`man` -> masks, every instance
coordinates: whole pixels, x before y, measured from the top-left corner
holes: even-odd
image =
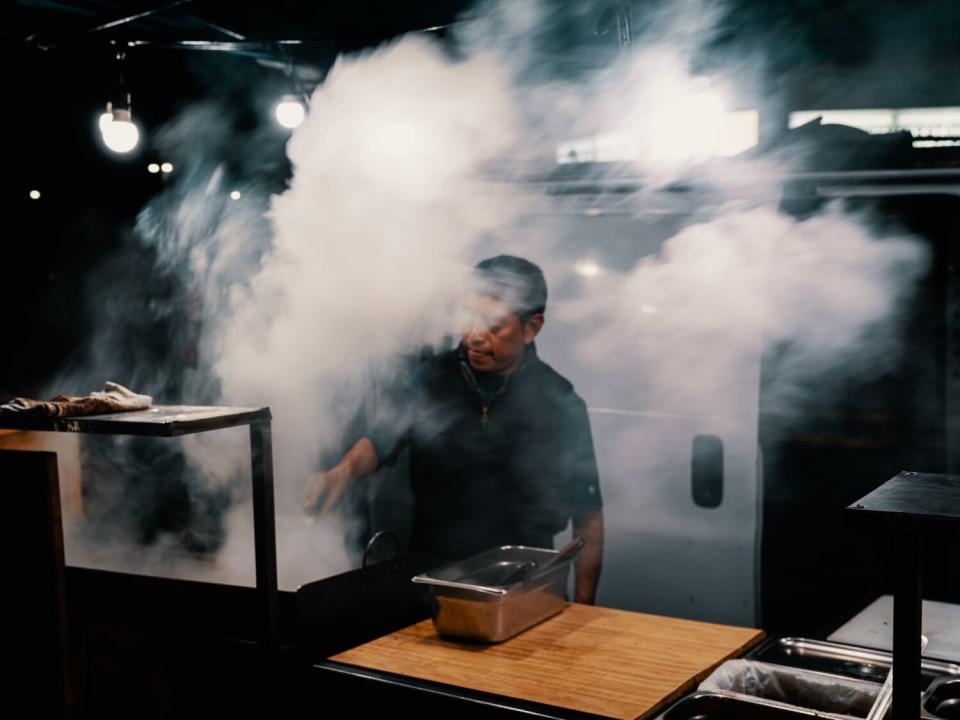
[[[306,507],[313,507],[324,491],[328,492],[321,511],[329,511],[351,480],[371,474],[383,465],[393,464],[401,448],[410,447],[410,473],[415,505],[410,550],[441,560],[457,560],[504,544],[553,547],[553,537],[572,521],[574,534],[586,540],[575,567],[575,602],[594,603],[602,562],[603,540],[602,503],[586,405],[569,382],[538,358],[534,341],[543,326],[548,291],[541,269],[525,259],[502,255],[482,261],[475,268],[480,287],[474,300],[473,317],[459,347],[431,358],[419,368],[410,388],[405,388],[334,468],[314,475],[308,484]]]

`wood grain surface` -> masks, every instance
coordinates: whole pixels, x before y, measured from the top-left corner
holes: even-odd
[[[582,605],[570,604],[564,612],[503,643],[495,645],[473,645],[439,639],[430,620],[419,623],[329,658],[335,662],[615,718],[646,718],[692,688],[722,661],[740,654],[763,637],[762,631]]]

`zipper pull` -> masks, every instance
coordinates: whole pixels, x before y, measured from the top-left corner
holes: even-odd
[[[481,419],[481,427],[486,428],[488,422],[489,412],[489,406],[485,403],[482,408]]]

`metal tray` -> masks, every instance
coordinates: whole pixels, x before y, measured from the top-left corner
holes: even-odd
[[[446,637],[489,643],[501,642],[562,611],[566,606],[565,590],[572,558],[547,568],[542,568],[556,554],[555,550],[515,546],[502,546],[414,577],[413,582],[430,586],[434,600],[433,623],[439,635]]]
[[[774,664],[836,674],[876,682],[883,682],[892,664],[892,654],[886,651],[806,638],[787,637],[769,639],[747,654],[748,658]],[[920,686],[925,690],[936,678],[944,676],[960,678],[960,664],[922,657],[921,666],[922,681]]]
[[[748,701],[759,701],[792,709],[800,708],[820,712],[825,717],[866,717],[876,701],[882,686],[874,682],[828,673],[767,663],[752,659],[733,659],[723,663],[698,687],[701,691],[718,693]]]
[[[960,679],[943,677],[933,683],[925,694],[923,700],[923,709],[929,717],[939,720],[957,720],[960,716]]]
[[[697,692],[680,700],[655,720],[813,720],[825,716],[814,711],[800,708],[790,708],[766,702],[755,698],[750,701],[715,693]]]

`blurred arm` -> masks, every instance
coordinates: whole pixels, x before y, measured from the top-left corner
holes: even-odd
[[[601,509],[578,511],[572,519],[574,535],[584,538],[585,544],[576,561],[575,568],[575,585],[574,602],[595,605],[597,587],[599,582],[602,566],[604,535],[603,513]]]
[[[373,443],[368,437],[361,437],[344,455],[336,466],[324,472],[313,473],[309,479],[306,487],[304,509],[308,511],[313,508],[325,491],[326,493],[320,512],[328,513],[342,496],[351,480],[368,476],[379,468],[379,459]]]

